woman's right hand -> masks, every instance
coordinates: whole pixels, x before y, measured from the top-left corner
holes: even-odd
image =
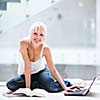
[[[71,85],[73,86],[67,87],[63,90],[70,92],[72,92],[78,89],[79,91],[80,89],[80,87],[76,85]]]

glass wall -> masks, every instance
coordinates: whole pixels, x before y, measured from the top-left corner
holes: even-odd
[[[64,47],[71,48],[69,47],[76,48],[92,48],[96,47],[96,0],[61,0],[63,1],[56,6],[56,5],[51,9],[53,10],[49,10],[49,13],[52,13],[52,16],[48,15],[49,17],[48,19],[51,21],[48,23],[53,25],[51,26],[55,28],[53,30],[49,29],[47,37],[47,43],[53,47]]]

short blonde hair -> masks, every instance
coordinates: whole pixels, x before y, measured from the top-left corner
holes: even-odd
[[[30,31],[30,33],[36,29],[43,30],[45,33],[46,35],[47,31],[47,26],[42,22],[36,22],[31,26]]]

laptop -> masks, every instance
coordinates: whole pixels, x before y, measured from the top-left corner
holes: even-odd
[[[96,76],[95,76],[92,81],[89,87],[85,89],[85,88],[82,89],[69,92],[69,91],[64,92],[64,95],[67,96],[85,96],[89,93],[91,88],[93,84],[97,78],[98,76],[99,78],[100,74]]]

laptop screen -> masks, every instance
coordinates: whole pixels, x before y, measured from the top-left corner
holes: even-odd
[[[91,87],[95,81],[100,75],[99,73],[98,75],[94,77],[92,83],[90,85],[88,90],[90,90]]]

